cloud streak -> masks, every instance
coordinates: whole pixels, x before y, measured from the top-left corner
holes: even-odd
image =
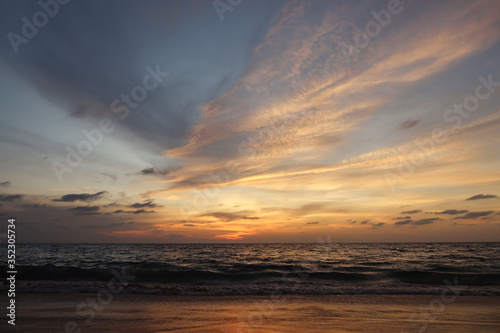
[[[100,199],[106,194],[109,193],[106,191],[102,191],[92,194],[85,193],[79,194],[67,194],[58,199],[54,199],[51,201],[56,202],[73,202],[77,201],[88,202],[94,201]]]
[[[7,202],[18,201],[22,200],[24,196],[21,194],[9,195],[1,194],[0,197],[0,201]]]
[[[485,194],[479,194],[470,197],[465,200],[467,201],[474,200],[489,199],[494,198],[498,198],[498,196],[489,194],[483,195]]]

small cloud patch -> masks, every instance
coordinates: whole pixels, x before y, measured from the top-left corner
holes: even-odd
[[[497,195],[485,194],[487,195],[481,194],[477,194],[479,195],[475,195],[466,199],[466,201],[474,200],[487,199],[494,198],[498,198],[498,196]]]

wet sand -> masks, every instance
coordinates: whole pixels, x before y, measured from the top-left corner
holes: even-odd
[[[465,296],[442,298],[438,296],[394,295],[349,295],[319,296],[314,295],[300,296],[296,295],[276,296],[189,296],[127,295],[115,294],[110,298],[103,294],[98,298],[96,294],[18,294],[16,301],[17,309],[16,326],[7,325],[6,315],[0,325],[1,332],[104,332],[280,332],[471,332],[500,332],[500,297],[479,297]]]

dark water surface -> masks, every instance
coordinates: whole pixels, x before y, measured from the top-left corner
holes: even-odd
[[[17,244],[17,285],[19,291],[40,292],[95,292],[106,287],[111,280],[125,274],[124,293],[143,293],[177,295],[261,295],[274,293],[297,294],[438,294],[448,290],[465,295],[500,295],[500,243],[410,243],[318,244]],[[6,269],[4,261],[1,269]]]

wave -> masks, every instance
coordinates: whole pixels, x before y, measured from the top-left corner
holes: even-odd
[[[435,266],[428,270],[406,270],[370,268],[364,267],[348,267],[342,270],[315,270],[297,265],[242,264],[208,269],[196,268],[188,268],[174,265],[145,263],[147,264],[112,266],[104,268],[85,268],[79,267],[47,265],[39,266],[17,266],[17,278],[22,281],[104,281],[108,281],[114,276],[113,271],[125,269],[129,275],[134,276],[134,281],[139,283],[188,284],[206,285],[215,284],[228,284],[238,282],[273,282],[278,281],[285,282],[299,280],[303,282],[312,281],[319,285],[327,283],[338,282],[354,284],[365,282],[383,282],[387,281],[419,285],[442,285],[447,281],[459,280],[461,284],[469,286],[500,286],[500,273],[486,273],[452,272],[446,267]],[[0,266],[0,269],[6,270],[5,266]]]

